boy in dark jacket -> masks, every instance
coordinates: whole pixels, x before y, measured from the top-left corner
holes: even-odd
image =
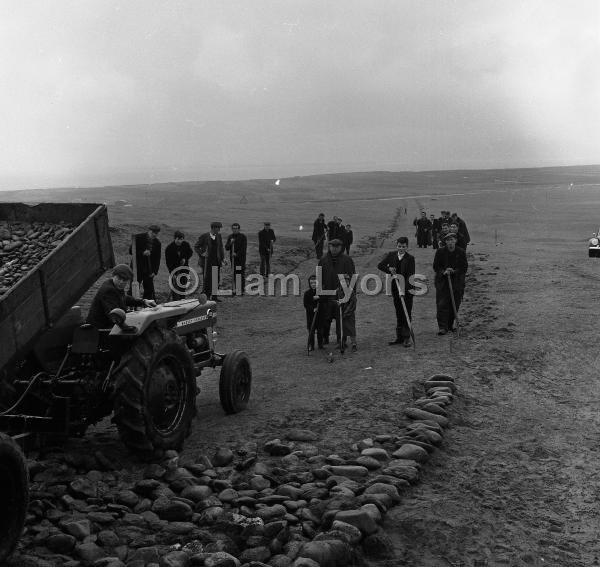
[[[306,319],[307,329],[310,334],[309,339],[309,350],[314,350],[315,332],[317,336],[318,349],[323,349],[323,342],[320,328],[316,324],[311,333],[312,323],[318,308],[319,301],[319,297],[317,294],[317,281],[315,275],[311,275],[308,280],[309,284],[309,289],[306,290],[303,297],[303,302],[306,314]]]

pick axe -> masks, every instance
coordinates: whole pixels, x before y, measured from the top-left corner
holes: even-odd
[[[460,328],[458,314],[454,297],[453,290],[452,282],[450,273],[447,273],[449,288],[452,306],[457,333],[457,339],[460,335]]]
[[[411,320],[409,316],[401,289],[397,278],[396,277],[397,274],[393,274],[393,278],[396,284],[399,296],[405,317],[409,330],[410,335],[413,342],[413,347],[416,351],[416,344],[414,332]]]

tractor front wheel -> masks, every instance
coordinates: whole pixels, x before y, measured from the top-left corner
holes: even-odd
[[[4,560],[8,558],[14,549],[22,532],[26,516],[29,496],[29,481],[28,472],[24,456],[17,444],[7,435],[0,433],[0,508],[1,512],[0,517],[0,564],[4,565]]]
[[[161,328],[149,328],[133,345],[130,351],[123,356],[115,377],[114,421],[125,444],[141,456],[151,456],[170,449],[179,450],[190,433],[192,421],[196,413],[195,401],[197,390],[193,360],[187,348],[173,331]]]
[[[252,375],[249,358],[246,353],[240,350],[235,350],[225,356],[220,374],[219,389],[220,400],[223,408],[227,414],[232,414],[237,413],[245,409],[248,403],[251,389]]]

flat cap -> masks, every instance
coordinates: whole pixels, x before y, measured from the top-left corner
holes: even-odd
[[[123,279],[129,280],[133,280],[133,272],[129,266],[125,264],[118,264],[113,268],[112,273],[115,276],[117,276]]]
[[[331,245],[343,245],[343,243],[341,239],[337,238],[334,238],[329,241],[330,246]]]
[[[446,240],[450,238],[455,238],[453,239],[457,240],[457,236],[456,233],[450,232],[444,236],[445,241]]]
[[[159,226],[155,224],[152,224],[148,226],[148,229],[154,232],[160,232],[160,226]]]
[[[222,223],[219,221],[214,221],[210,223],[211,228],[216,227],[222,228]]]

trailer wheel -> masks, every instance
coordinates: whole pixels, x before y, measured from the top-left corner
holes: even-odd
[[[186,346],[181,343],[176,332],[161,328],[151,328],[133,343],[131,350],[124,355],[115,375],[114,420],[125,445],[142,456],[149,457],[170,449],[179,450],[190,433],[192,421],[196,413],[195,401],[197,390],[193,360]]]
[[[29,494],[29,483],[28,472],[24,456],[17,444],[7,435],[0,433],[0,508],[1,512],[0,517],[0,564],[4,564],[4,560],[8,558],[14,549],[22,532],[26,516]]]
[[[252,375],[249,358],[245,352],[240,350],[235,350],[225,356],[220,375],[219,388],[220,401],[224,410],[227,414],[232,414],[237,413],[245,409],[248,403],[251,389]]]

